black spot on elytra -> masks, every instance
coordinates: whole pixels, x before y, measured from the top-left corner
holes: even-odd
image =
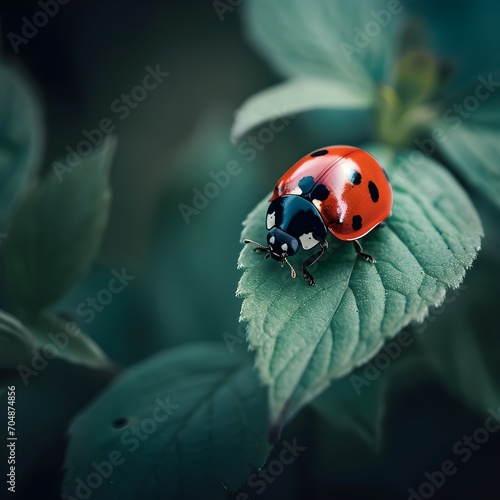
[[[123,417],[120,417],[113,420],[112,425],[113,427],[119,429],[129,424],[128,419]]]
[[[324,149],[320,150],[319,150],[312,153],[309,155],[312,157],[324,156],[324,155],[328,154],[328,150]]]
[[[304,176],[299,182],[298,186],[301,190],[303,195],[309,192],[314,186],[315,182],[313,177],[311,176]]]
[[[357,171],[353,169],[349,174],[348,179],[350,182],[356,185],[359,185],[361,182],[362,178],[361,174]]]
[[[320,184],[316,186],[315,186],[311,193],[311,198],[312,200],[316,200],[323,201],[327,199],[329,195],[330,194],[328,189],[325,185],[321,184]]]
[[[356,231],[362,228],[362,217],[359,215],[354,215],[352,219],[352,226],[355,231]]]
[[[378,201],[379,197],[379,192],[377,187],[376,184],[371,181],[369,181],[368,187],[372,201],[375,203]]]

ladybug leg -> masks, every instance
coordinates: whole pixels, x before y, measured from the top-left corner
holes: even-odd
[[[257,246],[254,250],[254,251],[259,254],[267,254],[266,257],[267,258],[270,256],[269,253],[270,248],[260,244],[252,240],[246,239],[242,241],[244,242],[242,243],[249,244],[253,244]]]
[[[312,286],[316,285],[313,277],[306,268],[312,265],[318,261],[328,247],[328,242],[326,241],[320,242],[321,248],[314,254],[302,262],[302,271],[304,279],[309,282],[310,285]]]
[[[377,227],[380,228],[385,227],[387,225],[385,221],[383,221],[379,223]]]
[[[368,254],[364,253],[361,245],[358,240],[353,240],[353,243],[357,254],[361,256],[365,261],[373,263],[376,263],[376,260]]]

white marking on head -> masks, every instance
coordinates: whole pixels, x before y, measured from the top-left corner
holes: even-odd
[[[267,214],[267,216],[266,225],[268,230],[274,227],[275,225],[275,212],[274,212]]]
[[[302,192],[301,188],[297,186],[297,187],[292,190],[289,194],[296,195],[301,195],[302,193]]]
[[[281,248],[285,253],[286,251],[287,253],[288,247],[287,243],[283,243],[281,247]]]
[[[271,236],[270,240],[269,238],[269,242],[272,246],[275,242],[275,237],[273,236]]]
[[[311,232],[303,234],[299,237],[302,247],[304,250],[308,250],[314,247],[318,244],[319,244],[319,241],[314,238],[312,232]]]
[[[321,211],[322,202],[319,200],[315,199],[313,200],[312,201],[313,205],[320,211]]]

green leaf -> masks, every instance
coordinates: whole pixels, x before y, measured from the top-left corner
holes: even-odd
[[[251,97],[237,110],[231,134],[234,143],[251,129],[266,121],[272,121],[283,116],[293,115],[305,111],[317,109],[341,109],[370,108],[375,103],[375,86],[370,82],[360,85],[347,85],[343,78],[337,77],[327,79],[301,78],[293,79],[265,90]]]
[[[13,316],[4,311],[0,310],[0,369],[14,369],[20,364],[29,360],[33,355],[32,350],[38,347],[36,340],[29,330],[18,320]]]
[[[385,75],[395,57],[396,42],[395,34],[404,15],[402,6],[395,14],[387,13],[384,28],[374,20],[373,12],[377,13],[388,8],[387,2],[383,0],[372,1],[369,6],[361,6],[356,2],[345,2],[341,0],[318,0],[314,2],[305,2],[301,0],[257,0],[243,5],[247,30],[250,40],[267,60],[286,77],[321,77],[328,78],[341,76],[348,86],[355,82],[367,82],[373,79],[379,80]],[[380,28],[379,33],[373,37],[366,35],[363,42],[357,34],[356,28],[362,32],[369,23],[375,24]]]
[[[96,367],[102,367],[109,366],[109,360],[93,340],[86,336],[75,323],[66,321],[52,314],[47,313],[38,317],[31,323],[24,325],[16,318],[4,311],[0,310],[0,369],[15,369],[18,365],[28,363],[34,357],[34,351],[41,351],[49,359],[56,357],[75,364]]]
[[[456,119],[460,120],[460,124],[453,122],[452,124],[441,121],[436,123],[436,127],[445,132],[444,140],[437,142],[438,147],[445,156],[458,170],[465,179],[482,194],[486,197],[500,209],[500,143],[498,139],[498,126],[490,127],[474,121],[473,117],[463,122],[457,115]],[[497,116],[500,120],[500,110]]]
[[[364,249],[378,260],[374,266],[358,258],[351,244],[342,244],[313,271],[316,281],[316,287],[310,287],[300,276],[294,280],[272,260],[265,260],[248,245],[240,253],[239,266],[245,270],[236,292],[244,299],[240,318],[248,323],[248,339],[251,348],[257,350],[256,365],[263,381],[269,388],[272,422],[279,426],[326,387],[331,380],[342,377],[374,356],[385,340],[393,336],[412,320],[423,320],[430,306],[442,302],[447,287],[457,287],[472,263],[480,246],[482,227],[478,215],[466,194],[452,177],[438,164],[420,154],[415,163],[415,152],[401,153],[396,159],[389,157],[384,150],[372,150],[392,178],[394,194],[393,215],[388,219],[386,227],[375,230],[363,239]],[[247,218],[242,237],[266,242],[265,217],[268,204],[266,197]]]
[[[44,134],[41,110],[37,98],[21,72],[0,60],[0,230],[5,228],[8,220],[16,201],[32,180],[35,172],[39,166],[43,154]]]
[[[102,146],[61,178],[51,171],[44,180],[31,191],[15,215],[6,243],[6,283],[8,292],[17,305],[33,314],[55,301],[85,274],[97,254],[107,221],[110,203],[109,171],[115,147],[115,141],[108,136]]]
[[[51,313],[43,313],[36,318],[29,325],[37,341],[40,350],[46,349],[50,349],[50,352],[56,352],[56,356],[65,361],[75,364],[93,367],[106,367],[111,363],[99,346],[79,328],[77,324],[71,321],[67,321]]]
[[[77,479],[85,481],[89,473],[95,471],[95,464],[110,460],[111,453],[120,453],[122,463],[114,468],[112,475],[91,493],[94,499],[174,498],[179,499],[204,498],[226,498],[226,488],[233,491],[239,487],[254,467],[261,466],[268,455],[267,432],[268,417],[265,391],[251,367],[242,357],[229,354],[225,346],[216,344],[190,344],[158,355],[131,369],[104,393],[73,422],[69,431],[70,441],[65,462],[66,473],[63,483],[63,494],[76,496]]]

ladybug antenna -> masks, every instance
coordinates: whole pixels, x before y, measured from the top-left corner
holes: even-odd
[[[291,276],[292,278],[296,278],[296,272],[292,265],[290,263],[285,255],[283,258],[282,262],[282,266],[284,261],[290,268],[291,270]]]
[[[258,248],[259,249],[264,251],[267,252],[270,250],[269,246],[265,246],[252,240],[246,239],[245,240],[244,238],[243,243],[248,244],[253,244],[257,246]]]

